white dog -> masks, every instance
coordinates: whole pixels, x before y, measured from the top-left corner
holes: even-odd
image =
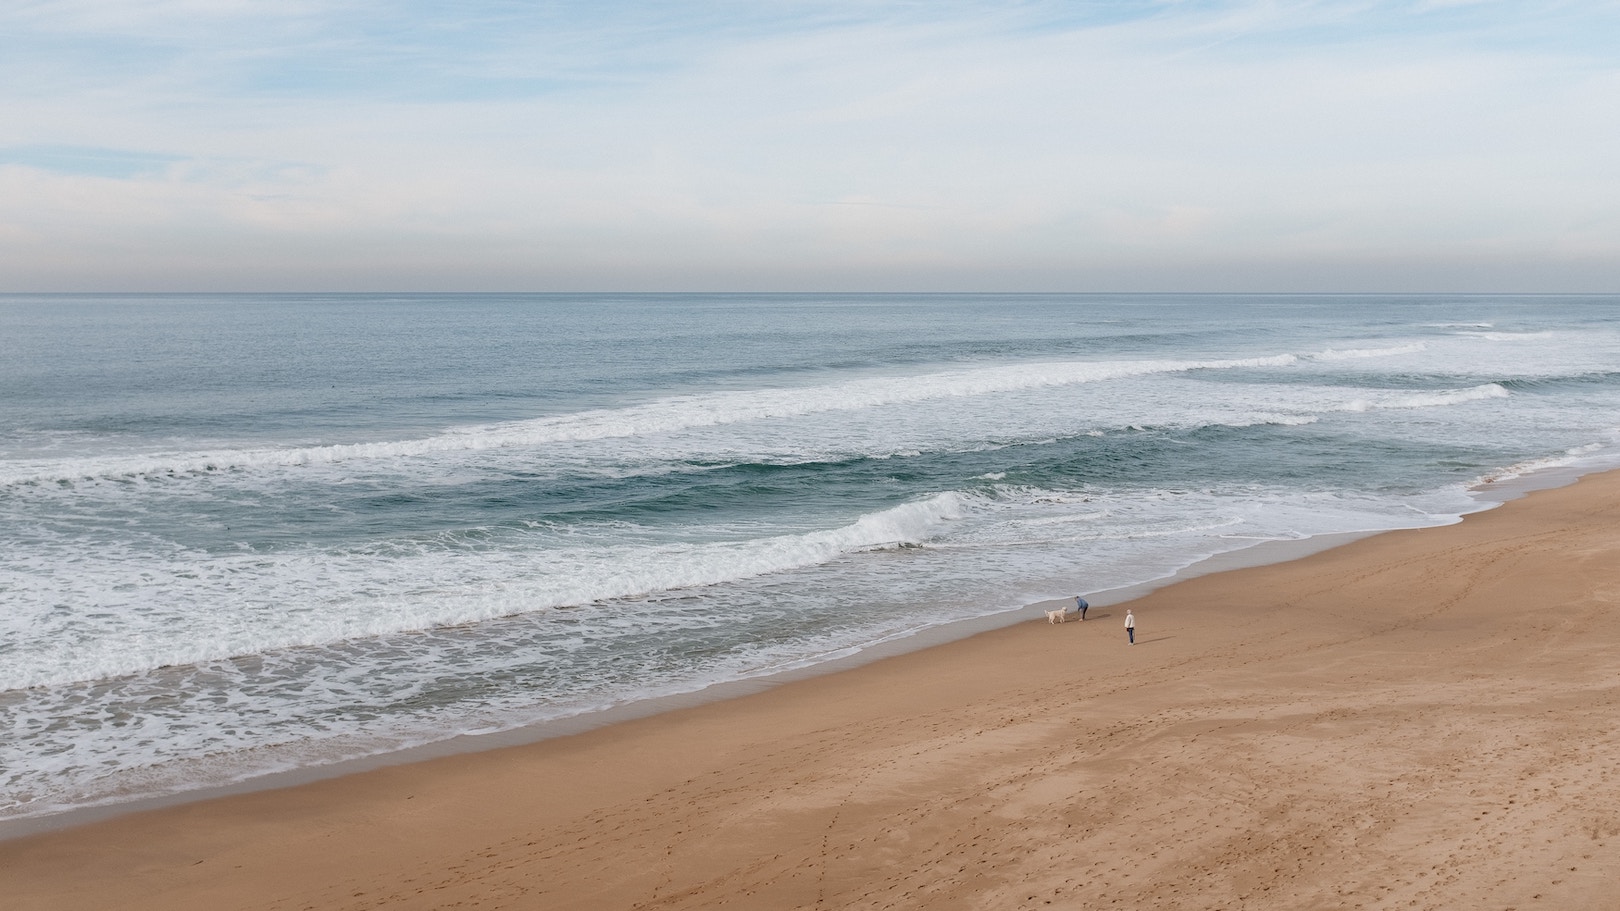
[[[1063,609],[1057,609],[1044,611],[1049,622],[1054,624],[1066,622],[1067,616],[1067,612]]]

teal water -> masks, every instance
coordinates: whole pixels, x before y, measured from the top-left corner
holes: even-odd
[[[0,731],[0,820],[198,788],[562,717],[818,663],[942,624],[1159,579],[1204,557],[1271,540],[1444,523],[1487,504],[1472,491],[1486,481],[1548,469],[1593,470],[1620,463],[1620,298],[1475,296],[511,295],[0,296]]]

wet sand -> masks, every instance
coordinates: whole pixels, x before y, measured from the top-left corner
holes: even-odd
[[[1444,528],[1386,533],[1288,563],[1204,576],[1089,613],[1089,621],[1050,625],[1035,608],[1027,622],[861,667],[535,744],[435,759],[286,788],[187,803],[0,843],[0,905],[7,909],[634,909],[1411,908],[1620,909],[1620,473],[1609,473],[1526,497]],[[1137,645],[1128,645],[1122,624],[1127,605],[1137,614]]]

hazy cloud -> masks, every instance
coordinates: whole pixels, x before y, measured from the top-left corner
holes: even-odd
[[[57,0],[1,10],[0,289],[904,289],[1613,290],[1620,281],[1620,58],[1615,4],[1179,2],[1131,3],[425,3]]]

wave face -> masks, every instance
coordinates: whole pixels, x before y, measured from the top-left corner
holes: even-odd
[[[1259,541],[1449,522],[1483,504],[1468,492],[1477,483],[1560,466],[1583,470],[1620,462],[1620,310],[1610,298],[1082,296],[292,296],[1,298],[0,445],[0,728],[0,821],[162,794],[559,718],[820,662],[941,624],[1013,610],[1036,600],[1134,585]]]

